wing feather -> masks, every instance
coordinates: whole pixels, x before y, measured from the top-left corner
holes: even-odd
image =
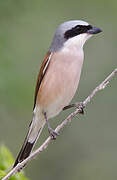
[[[40,71],[38,75],[36,86],[35,91],[34,103],[33,110],[35,108],[37,96],[41,83],[44,77],[49,65],[52,54],[49,50],[48,52],[44,58],[44,59],[41,66]]]

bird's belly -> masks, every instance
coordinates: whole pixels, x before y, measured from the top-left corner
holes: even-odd
[[[78,86],[78,81],[76,82],[71,81],[73,82],[68,81],[70,82],[66,83],[62,86],[61,93],[53,102],[49,104],[49,105],[46,109],[47,115],[48,113],[48,118],[54,117],[55,116],[61,112],[63,108],[69,104],[74,96]]]
[[[56,62],[52,64],[46,74],[45,79],[43,79],[43,83],[41,85],[39,92],[38,99],[38,103],[41,108],[47,113],[47,117],[50,118],[56,116],[63,108],[69,104],[75,94],[75,93],[77,89],[80,77],[83,59],[78,60],[78,58],[77,58],[72,61],[67,59],[67,61],[61,61],[61,63]]]

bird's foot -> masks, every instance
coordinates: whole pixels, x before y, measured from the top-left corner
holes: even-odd
[[[47,116],[45,111],[44,115],[46,122],[46,123],[48,127],[48,131],[52,139],[55,140],[56,138],[59,134],[60,133],[55,132],[51,127],[48,121]]]
[[[53,140],[57,139],[55,138],[60,134],[54,131],[56,130],[53,130],[50,126],[48,129],[50,135]]]
[[[78,110],[79,114],[84,114],[84,110],[85,106],[84,106],[83,102],[79,102],[81,103],[77,103],[76,102],[75,107],[79,109]]]
[[[75,103],[64,107],[63,110],[66,110],[73,107],[78,108],[80,114],[84,114],[84,110],[85,106],[84,106],[83,102],[78,102],[80,103]]]

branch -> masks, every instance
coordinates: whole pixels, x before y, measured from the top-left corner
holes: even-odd
[[[23,169],[26,164],[33,159],[38,155],[44,150],[46,149],[48,145],[51,141],[51,137],[49,136],[45,141],[38,149],[31,153],[29,157],[24,160],[20,163],[7,174],[2,180],[8,180],[11,176],[15,174],[22,169]],[[83,102],[83,106],[85,107],[91,100],[96,93],[97,92],[105,88],[109,82],[117,73],[117,69],[115,69],[105,80],[94,89],[91,93]],[[55,130],[56,134],[57,133],[70,121],[80,112],[80,109],[78,108],[73,112],[59,125],[57,127]]]

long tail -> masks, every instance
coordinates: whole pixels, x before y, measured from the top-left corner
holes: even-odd
[[[45,124],[44,115],[43,117],[42,113],[36,112],[34,115],[33,119],[29,127],[29,130],[27,135],[24,141],[24,143],[19,153],[13,166],[14,167],[20,162],[21,162],[29,156],[36,142],[40,135],[43,128]]]

